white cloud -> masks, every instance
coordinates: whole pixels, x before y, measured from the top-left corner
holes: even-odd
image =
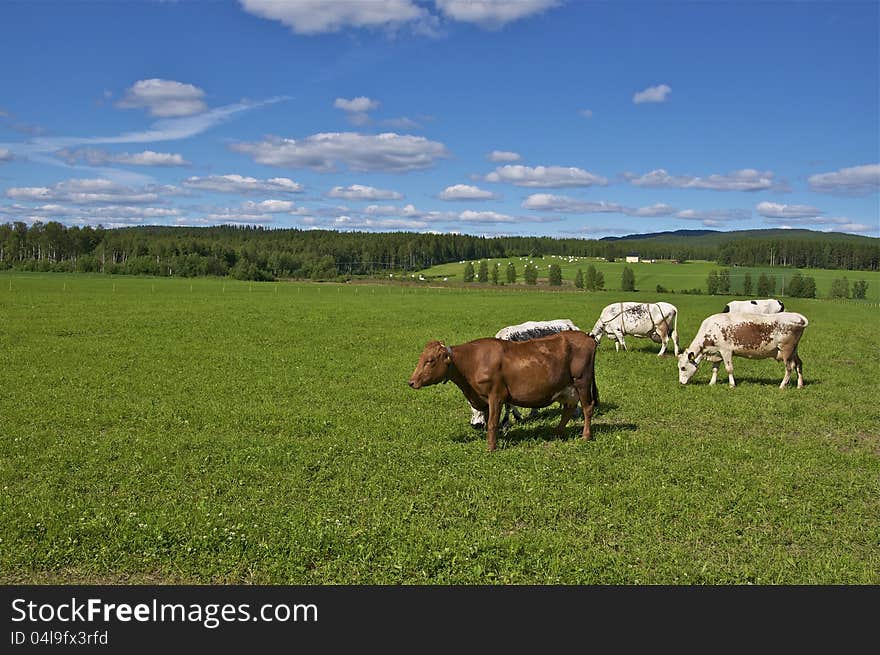
[[[294,202],[285,200],[270,199],[256,202],[254,201],[248,201],[242,204],[242,210],[246,213],[252,214],[257,213],[288,213],[294,210]]]
[[[436,7],[447,17],[457,21],[473,23],[485,28],[496,29],[508,23],[546,10],[558,4],[558,0],[435,0]]]
[[[286,168],[308,168],[320,172],[336,171],[339,164],[344,164],[353,171],[364,172],[370,171],[403,172],[428,168],[434,165],[437,159],[449,157],[444,144],[421,137],[391,133],[368,135],[350,132],[340,133],[317,133],[299,140],[272,137],[260,142],[235,144],[230,147],[234,150],[249,155],[258,163]]]
[[[760,202],[756,207],[758,214],[764,217],[771,218],[792,219],[797,218],[816,217],[821,216],[824,212],[814,207],[803,205],[789,205],[770,202]]]
[[[562,213],[581,214],[606,213],[617,213],[639,217],[647,217],[668,216],[675,212],[674,207],[661,203],[637,208],[624,206],[617,203],[602,201],[582,201],[566,196],[539,193],[530,195],[523,201],[522,206],[527,209]]]
[[[395,129],[402,130],[422,129],[423,125],[417,121],[404,116],[402,117],[394,118],[381,121],[382,124]]]
[[[665,84],[649,87],[634,94],[632,101],[636,104],[649,103],[661,103],[666,101],[672,90],[671,87]]]
[[[583,118],[588,119],[592,118],[593,114],[593,111],[589,109],[582,109],[578,112]]]
[[[146,108],[150,115],[160,117],[179,117],[202,113],[208,108],[202,99],[205,94],[203,90],[193,85],[170,80],[153,78],[139,81],[126,90],[124,97],[115,104],[118,108]]]
[[[634,186],[684,188],[726,191],[756,191],[774,188],[773,173],[768,171],[762,172],[752,169],[745,169],[733,172],[727,175],[714,174],[704,178],[692,176],[672,176],[664,169],[657,169],[640,176],[632,173],[625,173],[624,177]]]
[[[488,161],[499,163],[521,161],[521,156],[517,152],[494,150],[487,155]]]
[[[182,155],[174,153],[163,153],[147,150],[137,153],[111,153],[97,148],[83,148],[78,150],[64,149],[54,153],[69,163],[75,163],[80,161],[93,166],[98,166],[109,163],[145,166],[186,166],[190,163],[183,159]]]
[[[162,195],[176,192],[176,187],[167,187],[147,186],[139,189],[121,185],[106,179],[71,179],[56,184],[51,187],[15,187],[7,189],[6,196],[14,200],[34,202],[70,202],[78,204],[126,203],[148,203],[160,201]]]
[[[808,183],[811,189],[816,192],[863,195],[877,191],[880,187],[880,164],[869,164],[854,167],[842,168],[837,171],[813,175],[808,178]]]
[[[203,177],[191,177],[182,182],[183,186],[190,188],[225,193],[283,192],[288,193],[300,193],[303,189],[302,185],[288,178],[278,177],[265,180],[234,174]]]
[[[351,99],[337,98],[334,103],[334,107],[347,112],[364,113],[376,109],[380,106],[379,102],[364,96],[359,96]]]
[[[410,22],[426,18],[428,13],[411,0],[334,0],[330,2],[323,0],[240,0],[240,4],[245,11],[264,18],[278,21],[290,28],[294,33],[308,35],[339,31],[346,27],[391,28]]]
[[[585,187],[595,185],[607,185],[608,179],[576,167],[544,166],[530,167],[519,165],[507,165],[499,168],[486,176],[485,180],[491,182],[504,182],[523,187]]]
[[[783,218],[767,217],[764,222],[785,229],[792,229],[796,227],[805,226],[809,228],[827,226],[822,231],[836,231],[878,235],[880,231],[880,225],[876,224],[872,225],[859,223],[847,217],[803,217]]]
[[[13,153],[9,150],[4,148],[0,148],[0,163],[10,162],[14,158]]]
[[[391,190],[384,190],[369,186],[355,184],[344,188],[340,186],[333,187],[326,195],[327,197],[351,200],[396,200],[404,197],[401,193]]]
[[[491,211],[481,211],[465,210],[459,214],[458,218],[463,222],[472,223],[510,223],[517,222],[517,219],[509,215]]]
[[[176,208],[116,205],[94,206],[48,204],[29,206],[16,204],[7,206],[0,206],[0,213],[14,214],[26,218],[29,222],[54,220],[72,224],[101,224],[108,226],[139,224],[149,221],[154,223],[158,220],[163,220],[179,217],[182,212]]]
[[[448,187],[438,194],[438,198],[449,201],[454,200],[486,200],[496,198],[495,194],[491,192],[472,185],[457,184]]]
[[[333,106],[346,112],[347,118],[350,122],[356,125],[365,125],[371,120],[367,112],[376,109],[380,106],[379,102],[363,96],[359,96],[351,99],[337,98]]]
[[[747,220],[751,218],[751,211],[743,209],[720,209],[698,210],[688,209],[680,211],[675,214],[676,218],[687,220],[701,221],[706,225],[716,226],[725,221],[740,220]]]

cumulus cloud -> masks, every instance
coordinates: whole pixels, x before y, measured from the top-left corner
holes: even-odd
[[[744,169],[725,175],[714,174],[707,177],[684,176],[672,176],[664,169],[657,169],[640,176],[633,173],[626,173],[622,176],[635,186],[701,189],[724,191],[756,191],[769,189],[774,187],[774,174],[768,171],[763,172],[752,169]]]
[[[789,205],[770,202],[760,202],[756,207],[756,211],[763,217],[772,218],[793,219],[797,218],[816,217],[821,216],[824,212],[814,207],[803,205]]]
[[[191,164],[179,154],[173,153],[163,153],[147,150],[137,153],[111,153],[97,148],[84,148],[80,149],[62,149],[54,154],[71,164],[81,162],[94,166],[98,166],[110,163],[143,166],[161,166],[165,167],[178,166],[187,166]]]
[[[419,122],[408,117],[404,116],[402,117],[394,118],[381,121],[383,125],[399,130],[409,130],[420,129],[424,126]]]
[[[70,202],[78,204],[126,203],[142,204],[160,201],[163,195],[177,192],[176,187],[161,187],[153,185],[137,188],[122,185],[107,179],[73,179],[60,182],[50,187],[14,187],[7,189],[6,196],[14,200],[36,202]]]
[[[792,229],[796,227],[820,228],[824,231],[835,231],[876,235],[880,232],[880,225],[876,224],[872,225],[860,223],[846,217],[814,217],[804,216],[802,217],[767,217],[763,222],[785,229]]]
[[[386,190],[364,185],[355,184],[348,187],[335,186],[326,195],[327,197],[344,199],[349,200],[396,200],[404,197],[401,193],[391,190]]]
[[[522,206],[527,209],[575,214],[610,213],[618,213],[638,217],[647,217],[668,216],[675,212],[674,208],[666,204],[660,203],[643,207],[628,207],[617,203],[602,201],[584,201],[566,196],[539,193],[530,195],[523,201]]]
[[[140,108],[147,109],[150,115],[158,117],[179,117],[202,113],[208,108],[202,99],[205,94],[203,90],[191,84],[187,84],[171,80],[153,78],[139,81],[126,90],[125,95],[115,105],[120,108]]]
[[[288,193],[298,193],[303,191],[302,185],[288,178],[281,177],[271,178],[265,180],[234,174],[201,177],[189,177],[182,184],[188,188],[225,193],[283,192]]]
[[[751,218],[751,211],[743,209],[717,209],[701,210],[687,209],[675,213],[676,218],[687,220],[700,221],[705,225],[717,226],[723,222],[737,220],[746,220]]]
[[[811,189],[816,192],[861,195],[865,195],[879,190],[880,186],[880,164],[868,164],[853,167],[843,168],[837,171],[813,175],[808,178],[808,183]]]
[[[392,28],[428,17],[428,12],[411,0],[389,0],[375,1],[353,0],[286,0],[282,2],[275,0],[240,0],[240,4],[245,11],[264,18],[279,21],[297,34],[310,35],[339,31],[347,27]]]
[[[521,155],[515,152],[494,150],[485,157],[490,161],[498,163],[521,161]]]
[[[241,205],[244,212],[252,214],[259,213],[288,213],[294,210],[294,204],[292,201],[273,199],[259,201],[247,201]]]
[[[393,133],[370,135],[348,132],[340,132],[315,134],[299,140],[273,137],[259,142],[232,144],[231,149],[251,156],[257,163],[288,168],[307,168],[320,172],[334,172],[341,163],[356,172],[382,171],[387,172],[404,172],[428,168],[434,165],[437,159],[449,157],[449,153],[443,144],[423,137]]]
[[[9,150],[4,148],[0,148],[0,163],[10,162],[14,157],[12,152]]]
[[[438,198],[449,201],[458,200],[486,200],[496,198],[495,194],[491,192],[472,185],[457,184],[448,187],[438,194]]]
[[[367,112],[377,109],[381,104],[377,101],[364,96],[359,96],[351,99],[337,98],[334,103],[335,108],[343,110],[346,114],[349,121],[356,125],[363,125],[369,122],[369,116]]]
[[[465,210],[460,213],[458,218],[463,222],[472,223],[510,223],[517,222],[517,219],[512,216],[492,211],[483,211]]]
[[[652,86],[635,93],[632,100],[634,104],[651,103],[661,103],[667,100],[672,90],[671,87],[665,84]]]
[[[508,0],[435,0],[435,4],[438,10],[447,17],[454,20],[476,24],[484,28],[497,29],[510,22],[518,20],[544,11],[559,4],[559,0],[517,0],[512,2]]]
[[[572,167],[546,166],[529,167],[520,165],[508,165],[498,168],[486,176],[485,180],[491,182],[504,182],[523,187],[545,187],[549,188],[566,187],[586,187],[594,185],[607,185],[608,181],[605,177],[599,176],[579,168]]]

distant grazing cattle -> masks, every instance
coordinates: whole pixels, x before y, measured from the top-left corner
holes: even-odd
[[[802,362],[797,352],[797,347],[808,321],[803,315],[793,312],[784,312],[768,315],[751,312],[716,313],[705,319],[688,349],[679,356],[679,381],[685,385],[696,371],[699,363],[704,357],[713,363],[713,372],[710,384],[716,384],[719,365],[723,361],[729,377],[730,386],[735,387],[732,360],[734,355],[753,359],[774,358],[785,363],[785,374],[779,388],[785,388],[789,382],[793,368],[797,373],[797,388],[803,388]]]
[[[662,356],[666,351],[670,337],[673,343],[675,355],[679,354],[679,342],[677,328],[677,309],[674,305],[664,302],[650,303],[628,302],[618,302],[605,306],[591,332],[598,342],[604,333],[615,342],[616,352],[621,346],[626,350],[624,335],[650,338],[656,343],[663,343],[658,356]]]
[[[772,314],[785,311],[783,303],[776,299],[763,299],[759,300],[729,301],[722,312],[754,312],[766,314]]]
[[[581,331],[568,330],[548,336],[520,342],[491,338],[481,338],[457,346],[447,346],[438,340],[427,343],[407,384],[414,389],[451,380],[462,392],[472,407],[488,411],[487,434],[488,450],[495,451],[500,417],[503,406],[508,403],[522,407],[545,407],[557,401],[563,404],[563,412],[556,433],[561,434],[580,401],[584,417],[583,440],[591,439],[591,418],[598,399],[594,368],[596,347],[596,339]]]
[[[580,330],[570,319],[556,319],[547,321],[528,321],[520,324],[508,326],[501,329],[495,334],[495,338],[503,339],[511,341],[523,341],[552,334],[566,330]],[[471,407],[471,413],[470,425],[476,429],[481,429],[486,426],[488,419],[488,412],[478,410]],[[517,421],[521,421],[522,417],[516,408],[506,404],[505,412],[500,424],[503,429],[507,426],[511,412]],[[538,409],[533,409],[528,418],[533,418],[538,413]]]

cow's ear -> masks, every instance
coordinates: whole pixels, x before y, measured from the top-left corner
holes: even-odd
[[[688,360],[693,363],[695,360],[695,356],[693,352],[688,352]]]

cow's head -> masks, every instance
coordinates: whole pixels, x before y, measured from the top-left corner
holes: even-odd
[[[682,385],[686,384],[696,372],[697,368],[702,356],[695,356],[693,352],[682,352],[678,358],[679,380]]]
[[[422,352],[417,365],[408,382],[409,386],[414,389],[418,389],[424,386],[428,386],[448,380],[448,374],[452,359],[450,350],[440,341],[432,341],[427,344]]]

